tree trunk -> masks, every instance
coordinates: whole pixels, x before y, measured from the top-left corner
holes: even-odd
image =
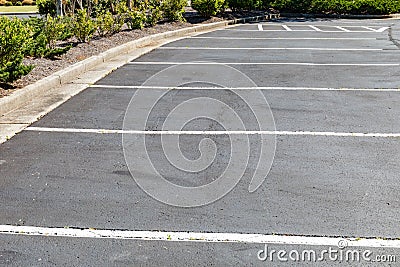
[[[56,0],[56,7],[57,15],[59,16],[63,16],[63,5],[62,0]]]

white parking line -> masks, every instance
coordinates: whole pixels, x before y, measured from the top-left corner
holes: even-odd
[[[349,38],[343,37],[344,38],[338,37],[325,37],[327,38],[321,37],[270,37],[232,37],[206,36],[192,36],[194,37],[189,37],[189,39],[211,39],[232,40],[377,40],[377,38],[357,38],[347,37]]]
[[[254,234],[232,233],[217,233],[185,232],[151,231],[119,230],[105,230],[90,228],[83,229],[69,228],[52,228],[46,227],[24,226],[0,225],[0,234],[33,236],[54,237],[85,238],[114,239],[130,239],[137,240],[160,241],[191,242],[226,243],[270,244],[289,245],[326,246],[345,248],[350,247],[383,248],[400,248],[400,240],[394,239],[366,238],[333,237],[315,236],[284,235],[274,234]]]
[[[145,62],[136,61],[127,63],[129,65],[288,65],[311,66],[355,66],[378,67],[395,67],[400,66],[400,63],[320,63],[298,62],[172,62],[162,61],[158,62],[152,61]]]
[[[184,47],[186,46],[179,47],[175,47],[170,46],[166,47],[160,47],[157,49],[168,50],[305,50],[326,51],[382,51],[385,49],[379,48],[320,48],[300,47],[289,48],[287,47],[269,47],[271,48],[265,47]]]
[[[308,25],[308,26],[316,31],[317,31],[321,32],[322,30],[317,27],[312,25]]]
[[[99,129],[86,129],[64,128],[35,127],[34,127],[27,127],[25,131],[45,132],[66,133],[81,133],[104,134],[126,134],[149,135],[270,135],[293,136],[315,136],[348,137],[364,137],[387,138],[396,138],[400,137],[400,133],[375,133],[333,132],[323,132],[301,131],[229,131],[165,131],[163,130],[159,131],[129,130],[121,130]]]
[[[282,25],[283,28],[287,31],[291,31],[293,30],[286,25]]]
[[[372,31],[376,32],[378,31],[374,29],[366,26],[361,26],[362,28]]]
[[[350,32],[351,31],[347,29],[340,26],[333,26],[336,28],[342,31],[346,32]]]
[[[347,31],[340,30],[336,31],[326,30],[322,30],[318,33],[378,33],[382,32],[388,28],[384,28],[386,29],[375,31],[371,31],[367,30],[363,31],[357,30],[347,30],[345,29]],[[252,32],[257,32],[260,30],[237,29],[220,29],[215,31],[233,31]],[[311,29],[309,30],[292,30],[291,28],[290,32],[316,32],[316,31]],[[288,30],[265,30],[264,28],[264,32],[288,32]]]
[[[385,88],[387,89],[379,88],[340,88],[318,87],[266,87],[262,86],[258,87],[201,87],[179,87],[157,86],[137,86],[115,85],[108,85],[96,84],[89,87],[96,88],[101,88],[134,89],[143,89],[152,90],[150,89],[159,90],[234,90],[232,91],[241,90],[271,90],[294,91],[303,91],[301,90],[308,91],[355,91],[378,92],[400,92],[400,88]]]
[[[262,24],[258,24],[258,29],[259,31],[263,31],[263,27]]]

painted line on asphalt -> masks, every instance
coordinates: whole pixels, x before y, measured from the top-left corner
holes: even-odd
[[[283,28],[287,31],[294,31],[286,25],[282,25]]]
[[[377,30],[366,26],[360,26],[363,28],[371,31],[378,32]]]
[[[99,129],[88,129],[66,128],[33,127],[27,127],[24,131],[44,132],[67,133],[81,133],[104,134],[126,134],[149,135],[269,135],[292,136],[315,136],[338,137],[367,137],[390,138],[400,138],[400,133],[375,133],[333,132],[324,132],[302,131],[230,131],[184,131],[162,130],[158,131],[134,130],[121,130]]]
[[[76,228],[56,228],[27,226],[0,225],[0,234],[31,236],[56,237],[80,238],[117,239],[130,239],[137,240],[160,241],[189,242],[228,243],[274,244],[285,245],[331,246],[343,249],[347,247],[384,248],[400,248],[400,240],[396,239],[365,238],[341,237],[308,236],[268,234],[223,233],[181,232],[130,230],[108,230],[89,228],[80,229]]]
[[[308,27],[309,27],[316,31],[321,32],[323,31],[317,27],[312,25],[308,25]]]
[[[258,24],[258,29],[259,31],[263,31],[263,27],[262,24]]]
[[[379,48],[321,48],[301,47],[296,47],[292,48],[288,47],[184,47],[186,46],[179,47],[175,47],[169,46],[167,47],[163,46],[165,47],[160,47],[157,49],[166,50],[305,50],[326,51],[382,51],[385,49]]]
[[[130,65],[288,65],[311,66],[356,66],[379,67],[393,67],[400,66],[400,63],[320,63],[298,62],[173,62],[159,61],[161,62],[155,61],[134,61],[126,64]]]
[[[224,37],[214,36],[216,37],[210,36],[195,36],[187,38],[190,39],[211,39],[232,40],[377,40],[377,38],[359,38],[347,37],[349,38],[343,37],[325,37],[327,38],[321,37]]]
[[[320,87],[322,88],[316,87],[261,87],[263,86],[257,87],[180,87],[158,86],[137,86],[115,85],[108,85],[97,84],[89,86],[95,88],[101,88],[132,89],[139,89],[170,90],[233,90],[231,91],[240,90],[266,90],[299,91],[303,90],[306,91],[356,91],[379,92],[400,92],[400,88],[389,88],[385,89],[381,88],[333,88],[325,87],[327,88]]]
[[[381,31],[378,32],[374,31],[367,31],[369,30],[363,31],[349,31],[351,30],[345,31],[340,30],[336,31],[332,31],[322,30],[318,32],[321,33],[362,33],[381,33]],[[258,30],[237,29],[236,29],[220,29],[217,31],[232,31],[251,32],[258,32]],[[313,30],[309,29],[311,30],[292,30],[289,32],[315,32],[317,31]],[[264,28],[264,32],[288,32],[288,30],[265,30]]]
[[[340,26],[333,26],[336,28],[342,31],[346,32],[350,32],[351,31],[347,29]]]

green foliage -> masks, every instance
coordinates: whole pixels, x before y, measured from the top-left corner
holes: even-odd
[[[161,8],[163,12],[163,17],[168,20],[171,21],[185,21],[184,17],[183,19],[184,8],[187,4],[187,0],[164,0],[162,3]]]
[[[279,10],[282,12],[305,13],[334,14],[387,14],[400,12],[400,1],[396,0],[275,0],[270,3],[270,6]]]
[[[92,19],[87,13],[86,9],[81,9],[83,10],[78,10],[78,11],[73,17],[72,22],[73,28],[72,30],[74,35],[78,40],[80,42],[88,42],[92,38],[94,33],[97,29],[96,24]]]
[[[224,9],[225,1],[226,0],[192,0],[192,7],[196,10],[203,16],[208,18],[209,17],[214,16],[218,13],[220,12]]]
[[[263,9],[267,7],[269,1],[267,0],[227,0],[227,3],[229,7],[230,8],[234,11],[247,10],[254,10]]]
[[[148,25],[153,26],[157,24],[157,22],[161,20],[163,16],[162,11],[161,1],[159,0],[149,0],[147,7],[148,11],[147,12],[147,19],[146,21]]]
[[[111,12],[109,11],[105,11],[107,12],[103,12],[99,13],[96,19],[97,29],[98,34],[101,36],[106,36],[111,34],[114,33],[114,22],[115,24],[114,18]]]
[[[142,29],[144,26],[145,21],[146,23],[146,15],[143,11],[137,10],[132,10],[127,12],[128,16],[127,24],[129,29]]]
[[[38,10],[41,15],[48,16],[46,15],[56,16],[56,5],[54,0],[37,0],[36,3]]]
[[[37,18],[32,18],[26,21],[27,27],[31,31],[32,41],[29,45],[26,54],[31,56],[40,57],[53,58],[62,54],[66,53],[72,46],[61,47],[57,47],[56,42],[60,40],[64,40],[72,35],[70,28],[70,23],[69,18],[64,18],[58,17],[54,18],[49,15],[45,19]]]
[[[26,47],[30,42],[30,35],[29,31],[21,20],[16,18],[10,19],[5,16],[0,16],[0,82],[4,82],[8,83],[12,82],[29,73],[33,68],[33,66],[23,64],[24,51],[26,51]]]

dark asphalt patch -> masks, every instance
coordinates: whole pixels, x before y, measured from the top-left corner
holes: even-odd
[[[374,38],[387,37],[389,33],[385,32],[381,33],[369,32],[364,33],[350,32],[333,32],[335,33],[328,32],[306,31],[259,31],[256,25],[254,29],[250,31],[244,30],[240,30],[240,28],[235,28],[224,30],[220,30],[212,32],[199,35],[197,36],[222,37],[266,37],[283,38],[287,37],[294,38],[325,37],[339,37],[343,38],[347,37],[356,38],[356,37],[363,38]]]
[[[347,49],[351,48],[358,49],[398,49],[393,43],[386,40],[328,40],[330,39],[322,40],[298,40],[281,40],[273,39],[275,40],[259,39],[248,39],[244,40],[240,39],[212,39],[190,38],[189,39],[185,39],[165,45],[164,47],[182,47],[183,49],[186,47],[201,47],[208,48],[206,47],[215,48],[213,47],[222,48],[249,48],[253,47],[274,48],[298,48],[302,47],[309,48],[320,48],[327,49],[325,48]],[[260,50],[260,52],[265,53],[265,51]]]
[[[285,262],[279,261],[275,252],[271,262],[270,257],[264,261],[259,261],[257,255],[260,250],[265,250],[265,244],[226,243],[178,242],[156,241],[122,240],[76,238],[39,237],[13,236],[1,235],[0,240],[0,245],[3,251],[0,250],[0,255],[6,255],[0,260],[7,261],[12,266],[29,266],[33,265],[40,266],[58,265],[81,266],[147,266],[151,267],[156,266],[234,266],[291,266],[295,263],[304,266],[346,266],[353,266],[358,263],[366,266],[367,262],[361,261],[348,263],[330,260],[326,254],[326,261],[317,263],[312,261],[296,262],[291,261]],[[326,246],[304,246],[271,244],[267,246],[268,250],[284,250],[288,253],[293,250],[301,252],[305,250],[314,250],[319,257],[321,252],[330,248]],[[372,256],[381,255],[399,255],[400,251],[396,249],[377,249],[369,249],[373,252]],[[365,248],[349,248],[364,252]]]
[[[206,61],[224,63],[226,62],[231,63],[308,63],[331,64],[386,64],[391,63],[398,64],[400,59],[399,50],[369,51],[319,51],[307,50],[301,51],[291,50],[285,51],[279,50],[275,51],[251,50],[191,50],[183,48],[179,50],[170,50],[158,49],[134,61],[141,62],[187,62]],[[286,71],[291,71],[288,67]]]
[[[337,132],[384,133],[400,133],[400,127],[397,122],[400,115],[400,109],[397,103],[400,101],[400,92],[317,91],[301,90],[297,91],[277,90],[262,90],[264,95],[270,106],[275,120],[277,131],[314,131]],[[89,88],[78,96],[71,99],[33,125],[37,127],[89,129],[107,129],[118,130],[122,129],[124,116],[128,105],[136,90],[125,88],[121,89],[113,88]],[[149,130],[161,130],[163,120],[175,105],[170,103],[154,108],[154,115],[149,118],[149,122],[156,126]],[[174,90],[174,101],[178,104],[197,94],[200,90]],[[204,90],[200,91],[211,97],[220,97],[226,101],[233,103],[232,96],[225,90]],[[218,125],[210,121],[197,125],[189,124],[187,130],[219,130]],[[246,113],[246,106],[238,103],[234,106],[236,112],[243,115],[245,121],[250,119],[251,115]],[[247,130],[257,130],[256,123],[250,121]]]
[[[400,66],[312,66],[290,65],[237,65],[231,64],[230,66],[241,72],[250,78],[258,87],[307,87],[338,88],[370,88],[374,89],[389,88],[400,88],[400,82],[398,78],[400,74]],[[175,65],[150,65],[134,64],[132,65],[127,65],[111,74],[97,83],[101,85],[126,86],[138,86],[142,85],[145,79],[138,80],[142,72],[147,79],[162,70]],[[225,62],[230,59],[218,60],[214,58],[214,62]],[[155,57],[145,59],[149,61],[156,59]],[[312,62],[312,55],[308,61]],[[181,58],[177,58],[178,63]]]
[[[264,184],[254,193],[250,194],[247,190],[250,179],[248,170],[236,188],[220,200],[207,206],[193,209],[174,208],[158,202],[147,195],[137,186],[126,168],[122,150],[120,135],[22,132],[0,148],[0,155],[6,162],[0,170],[2,179],[0,199],[3,206],[0,212],[0,224],[19,224],[58,227],[68,226],[113,229],[229,232],[250,233],[281,233],[319,235],[372,236],[396,237],[400,235],[396,226],[399,219],[398,210],[400,203],[397,199],[399,189],[398,176],[399,146],[398,139],[279,136],[274,164]]]

